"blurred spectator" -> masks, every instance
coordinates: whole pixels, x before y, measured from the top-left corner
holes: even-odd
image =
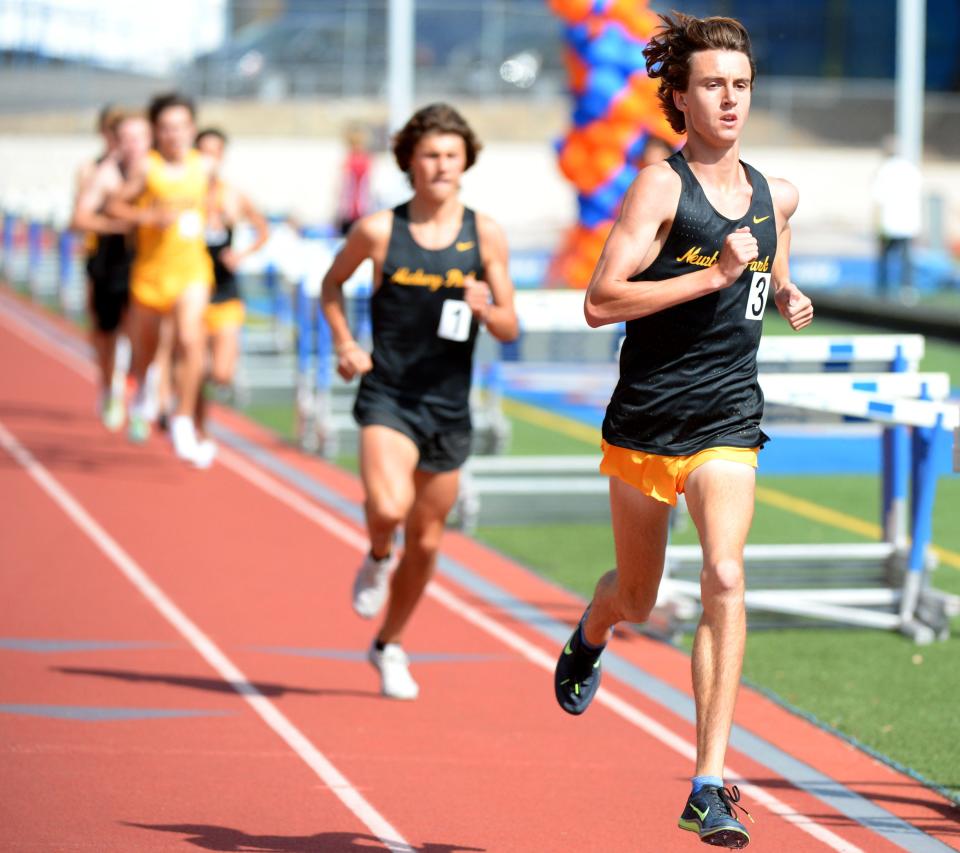
[[[636,163],[637,169],[642,169],[650,165],[663,161],[672,155],[675,149],[669,142],[657,136],[650,135],[647,140],[642,152]]]
[[[358,125],[349,127],[346,136],[348,152],[343,166],[339,198],[337,208],[337,229],[345,236],[354,222],[371,212],[369,181],[372,159],[368,149],[368,139],[366,131]]]
[[[920,233],[922,221],[921,208],[921,175],[917,166],[899,153],[896,140],[891,137],[884,141],[885,158],[874,179],[873,188],[873,200],[875,207],[878,245],[877,294],[886,299],[890,294],[890,280],[896,269],[891,263],[899,259],[899,298],[904,302],[915,302],[916,296],[913,285],[911,254],[912,242]]]

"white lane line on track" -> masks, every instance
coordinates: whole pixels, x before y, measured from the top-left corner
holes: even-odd
[[[413,849],[394,828],[352,785],[345,777],[274,704],[254,687],[243,673],[194,622],[190,620],[106,531],[89,514],[79,503],[0,422],[0,444],[25,470],[38,485],[104,554],[169,623],[252,708],[275,733],[295,752],[338,797],[349,810],[393,853],[413,853]]]
[[[316,774],[321,780],[391,853],[414,853],[414,849],[347,779],[273,703],[255,688],[240,669],[166,595],[147,574],[89,514],[79,503],[0,422],[0,444],[42,489],[174,628],[251,707],[263,720]],[[56,358],[89,379],[93,371],[81,370],[76,359]],[[31,343],[43,340],[36,336]]]
[[[365,553],[368,547],[367,539],[353,526],[312,502],[230,450],[221,447],[218,458],[226,467],[361,553]],[[464,601],[449,590],[433,581],[427,587],[427,595],[478,628],[506,645],[534,665],[552,674],[556,660],[542,649]],[[861,849],[746,779],[729,766],[724,768],[726,778],[738,785],[749,797],[838,853],[865,853]],[[696,755],[695,746],[625,700],[602,687],[594,700],[689,760],[694,762]],[[29,337],[21,335],[24,339],[87,378],[92,378],[89,372],[78,368],[79,357],[68,350],[55,353],[51,342],[36,332]],[[410,850],[409,846],[393,848],[385,841],[389,849]]]

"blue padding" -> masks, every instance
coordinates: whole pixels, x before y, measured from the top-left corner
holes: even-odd
[[[878,383],[874,381],[857,381],[859,382],[854,382],[852,386],[854,390],[857,390],[874,392],[878,391]]]
[[[836,343],[838,344],[830,344],[830,352],[831,356],[852,356],[854,353],[854,345],[849,343],[845,344]]]

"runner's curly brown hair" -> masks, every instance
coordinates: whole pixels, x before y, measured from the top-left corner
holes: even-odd
[[[466,149],[466,164],[465,169],[469,169],[475,162],[482,146],[469,125],[456,109],[446,103],[434,103],[417,111],[393,138],[393,152],[399,167],[403,172],[408,173],[414,150],[420,140],[431,133],[459,135],[464,141]]]
[[[700,19],[674,11],[672,15],[660,14],[662,25],[643,50],[648,77],[660,79],[658,97],[663,111],[672,128],[679,133],[686,132],[684,114],[675,106],[673,92],[684,92],[688,88],[691,56],[696,52],[708,50],[727,50],[744,53],[750,62],[752,86],[756,76],[756,68],[748,32],[738,20],[725,17],[711,17]]]

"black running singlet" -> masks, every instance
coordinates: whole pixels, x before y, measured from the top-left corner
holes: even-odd
[[[129,271],[132,261],[133,253],[124,234],[96,234],[93,250],[89,253],[86,266],[88,274],[95,284],[117,290],[126,290],[128,286]]]
[[[221,253],[232,245],[233,229],[228,227],[217,229],[207,227],[205,235],[207,248],[213,262],[215,285],[210,297],[210,304],[217,304],[241,298],[237,281],[236,274],[224,264],[221,258]]]
[[[681,179],[682,188],[673,224],[661,252],[649,267],[631,280],[663,281],[662,287],[670,287],[669,279],[716,264],[726,235],[746,225],[759,242],[759,255],[730,287],[628,322],[620,359],[620,378],[607,409],[603,425],[603,438],[610,444],[649,453],[674,456],[693,454],[709,447],[726,446],[746,448],[760,446],[769,439],[758,427],[763,413],[763,396],[757,380],[756,358],[777,246],[775,214],[767,181],[757,170],[743,162],[753,190],[750,208],[738,221],[720,215],[712,206],[680,151],[667,161]]]
[[[123,234],[94,234],[87,257],[86,268],[89,276],[97,287],[115,292],[127,292],[129,285],[129,275],[134,253],[128,237]],[[106,161],[108,155],[104,154],[95,161],[98,168]],[[117,168],[122,179],[126,179],[126,170],[117,163]]]
[[[372,371],[363,377],[362,383],[367,389],[382,391],[411,404],[423,403],[431,406],[446,425],[469,427],[469,396],[472,374],[472,360],[478,325],[464,299],[464,279],[471,274],[482,280],[483,273],[475,213],[464,207],[461,229],[452,244],[441,250],[428,250],[416,243],[410,232],[408,204],[394,208],[391,236],[379,286],[370,301],[373,336]]]

